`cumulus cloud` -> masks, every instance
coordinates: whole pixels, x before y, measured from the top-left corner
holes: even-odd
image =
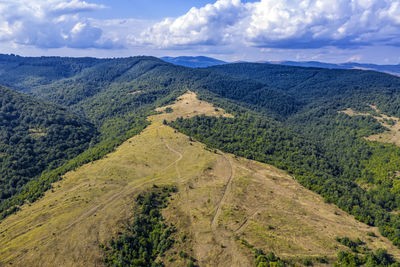
[[[234,28],[247,12],[240,0],[220,0],[213,4],[208,4],[201,8],[192,8],[184,15],[174,19],[168,18],[144,31],[138,40],[146,43],[155,44],[161,47],[192,45],[214,45],[232,41],[231,40],[234,33]]]
[[[218,0],[213,4],[209,4],[201,8],[193,8],[184,15],[174,19],[169,18],[157,23],[142,33],[141,37],[135,40],[138,42],[147,43],[160,47],[173,47],[197,45],[236,44],[240,43],[248,46],[278,48],[289,48],[300,49],[332,46],[344,48],[366,46],[373,44],[400,46],[400,0],[279,0],[262,0],[250,3],[243,3],[239,0]]]
[[[2,0],[0,3],[0,42],[9,42],[21,45],[29,45],[41,48],[58,48],[62,47],[81,48],[111,48],[117,45],[111,40],[103,38],[102,29],[93,25],[90,20],[80,16],[80,13],[94,11],[105,7],[102,5],[93,4],[78,0]]]

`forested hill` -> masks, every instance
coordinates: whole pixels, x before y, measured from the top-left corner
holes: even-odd
[[[268,64],[246,63],[238,63],[209,67],[208,70],[257,81],[277,90],[281,90],[289,96],[295,99],[303,105],[312,104],[321,101],[325,101],[334,102],[339,105],[352,106],[359,106],[367,103],[377,105],[383,111],[393,115],[400,116],[400,78],[395,76],[383,73],[371,71],[310,68],[287,66]],[[254,101],[261,101],[263,100],[257,99]]]
[[[175,90],[184,90],[188,88],[203,88],[254,106],[260,106],[276,115],[293,113],[297,110],[299,103],[280,89],[276,89],[264,83],[247,78],[233,77],[227,74],[206,70],[192,69],[174,65],[153,57],[138,57],[107,59],[46,57],[36,58],[30,58],[2,55],[0,59],[0,83],[43,99],[47,101],[67,106],[72,110],[88,117],[96,124],[116,115],[120,115],[147,104],[151,103]],[[262,102],[254,101],[262,98]]]
[[[0,55],[0,84],[16,89],[51,102],[67,106],[72,110],[91,118],[94,123],[152,102],[174,90],[187,88],[202,89],[212,92],[222,97],[231,99],[261,111],[268,110],[278,117],[286,117],[297,112],[303,106],[321,101],[343,98],[344,99],[352,98],[352,105],[357,105],[356,98],[361,105],[366,102],[377,105],[382,111],[399,116],[400,110],[396,111],[396,107],[400,102],[396,97],[400,86],[400,78],[378,72],[355,70],[336,70],[267,64],[247,63],[226,64],[202,69],[191,69],[167,63],[155,57],[138,57],[107,59],[83,58],[43,57],[34,58],[5,55]]]
[[[51,104],[47,104],[42,101],[15,91],[4,87],[0,87],[0,203],[17,193],[22,186],[32,179],[41,174],[44,170],[53,168],[74,157],[89,147],[90,142],[96,134],[96,130],[93,125],[86,120],[69,112],[64,108]]]
[[[47,57],[24,57],[12,55],[8,55],[0,54],[0,78],[1,84],[7,86],[21,90],[29,93],[33,87],[49,84],[60,79],[71,77],[85,69],[93,66],[101,62],[105,61],[104,59],[86,58]]]

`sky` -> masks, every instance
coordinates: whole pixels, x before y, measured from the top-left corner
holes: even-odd
[[[81,56],[104,57],[123,57],[141,55],[160,56],[208,56],[231,62],[236,61],[273,61],[292,60],[296,61],[353,62],[383,64],[400,64],[400,0],[216,0],[77,0],[0,0],[0,53],[28,56]]]

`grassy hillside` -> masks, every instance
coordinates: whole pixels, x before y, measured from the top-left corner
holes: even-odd
[[[301,263],[308,259],[318,264],[317,258],[324,257],[332,264],[339,250],[347,250],[334,238],[347,236],[354,240],[360,237],[370,249],[385,248],[396,257],[400,258],[400,251],[378,233],[377,229],[361,223],[332,205],[325,203],[321,197],[301,187],[290,175],[272,166],[212,150],[167,126],[162,122],[174,120],[178,117],[190,117],[200,114],[215,116],[233,117],[203,101],[198,101],[192,93],[185,95],[176,103],[162,109],[163,113],[150,117],[151,124],[140,134],[128,140],[105,158],[83,166],[66,174],[63,180],[56,183],[53,190],[46,193],[43,198],[32,204],[23,206],[21,211],[0,222],[0,262],[5,264],[22,265],[33,265],[52,266],[56,265],[73,266],[102,266],[103,253],[98,244],[105,244],[126,226],[132,215],[133,200],[140,193],[156,185],[177,185],[178,191],[162,214],[168,224],[172,223],[178,229],[173,238],[178,241],[160,258],[166,266],[186,266],[192,256],[200,266],[211,264],[221,266],[252,266],[254,262],[253,246],[295,263]],[[373,231],[377,237],[368,236]]]
[[[297,108],[293,100],[280,93],[248,79],[238,79],[202,70],[194,70],[170,64],[153,57],[139,57],[108,59],[48,57],[32,58],[14,56],[0,55],[0,84],[6,84],[17,90],[25,92],[38,98],[64,106],[68,110],[91,122],[97,129],[92,128],[88,138],[92,140],[92,149],[79,157],[67,163],[63,161],[43,162],[38,168],[42,171],[47,168],[53,169],[59,167],[56,171],[43,175],[35,182],[26,184],[29,179],[22,180],[16,177],[18,185],[8,177],[5,182],[10,184],[7,190],[0,193],[7,199],[12,196],[13,198],[1,203],[0,210],[3,217],[11,213],[26,200],[34,201],[38,198],[50,187],[52,182],[58,180],[63,173],[74,168],[80,164],[100,158],[129,137],[137,129],[145,127],[145,119],[153,109],[176,98],[182,91],[191,86],[221,88],[232,91],[241,90],[237,97],[241,98],[246,91],[259,91],[250,98],[275,95],[270,100],[264,101],[262,105],[268,112],[277,116],[279,112],[292,112]],[[83,151],[80,143],[75,143],[76,151],[65,158],[70,159]],[[19,149],[21,159],[26,159],[32,156],[30,152],[23,149]],[[29,167],[19,164],[18,169],[23,172],[30,172]],[[36,135],[41,134],[40,129],[32,128],[31,131],[38,131]],[[25,184],[23,191],[17,189]],[[60,138],[57,145],[62,146]],[[36,171],[34,175],[38,176],[40,172]],[[60,152],[57,157],[63,157]],[[282,103],[276,105],[277,100]],[[7,135],[13,134],[7,131]]]

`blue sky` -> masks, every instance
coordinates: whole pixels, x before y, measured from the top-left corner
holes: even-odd
[[[196,55],[209,56],[228,61],[246,60],[253,61],[278,61],[282,60],[340,62],[350,61],[383,64],[400,64],[400,0],[219,0],[32,0],[0,0],[0,53],[10,53],[34,56],[51,55],[72,56],[117,57],[141,55],[163,56]]]
[[[101,19],[135,18],[142,19],[162,19],[166,17],[177,17],[186,13],[192,7],[200,8],[205,5],[214,3],[216,1],[202,0],[103,0],[99,1],[88,1],[88,2],[101,4],[110,7],[97,12],[92,16]],[[253,1],[241,1],[244,2],[255,2]]]

